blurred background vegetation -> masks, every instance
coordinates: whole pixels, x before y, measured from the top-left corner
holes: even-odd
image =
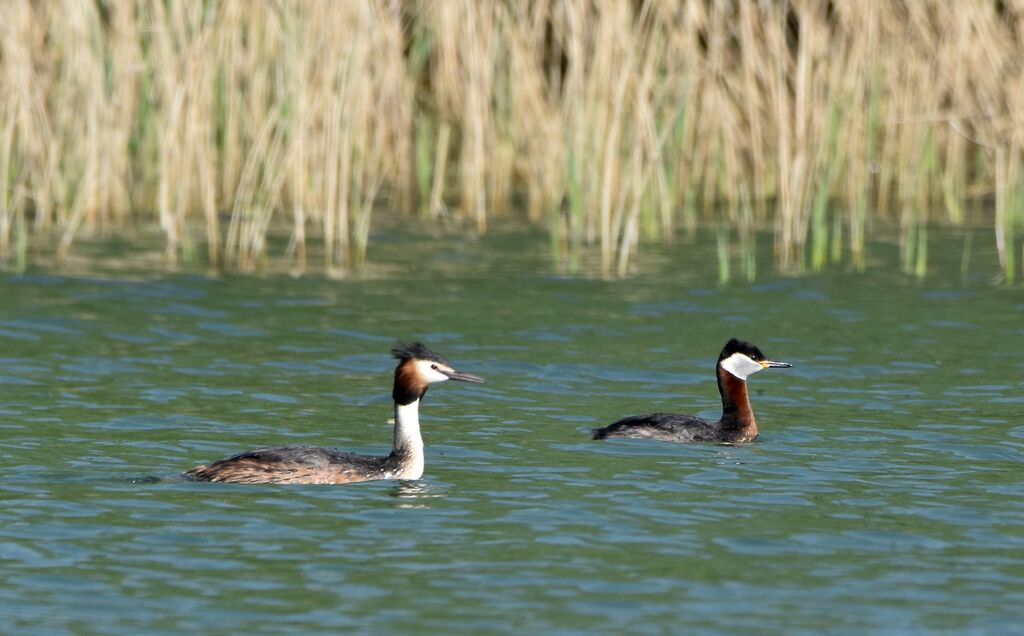
[[[903,271],[924,275],[930,226],[973,224],[991,228],[1004,278],[1012,282],[1021,272],[1018,232],[1024,223],[1024,67],[1024,1],[870,0],[849,1],[579,0],[376,0],[342,1],[6,0],[0,13],[0,266],[22,269],[35,251],[52,250],[58,261],[66,259],[75,239],[159,222],[171,264],[200,250],[215,268],[250,272],[274,257],[304,270],[311,242],[327,271],[347,271],[365,261],[373,214],[482,234],[495,219],[507,217],[547,228],[555,257],[575,268],[590,253],[604,276],[625,275],[644,242],[680,240],[704,226],[743,246],[760,230],[773,232],[775,264],[784,271],[816,271],[834,262],[863,268],[866,241],[877,224],[897,227]],[[268,235],[289,234],[288,249],[268,250]]]

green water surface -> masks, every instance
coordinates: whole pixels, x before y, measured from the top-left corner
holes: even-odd
[[[124,272],[0,274],[0,633],[9,634],[427,634],[675,634],[1024,633],[1024,294],[963,268],[962,235],[933,238],[928,275],[922,282],[894,272],[895,247],[874,246],[868,270],[795,277],[772,274],[768,242],[754,282],[719,285],[714,240],[646,254],[641,273],[620,282],[565,275],[551,266],[537,238],[510,233],[475,241],[418,237],[397,230],[375,238],[369,271],[343,280],[273,276],[232,277]],[[463,370],[487,377],[487,384],[432,387],[421,410],[427,450],[426,477],[417,483],[376,482],[347,486],[234,486],[182,482],[173,476],[201,462],[264,445],[301,443],[383,454],[390,444],[390,347],[398,339],[420,338]],[[736,335],[795,367],[756,375],[749,387],[762,432],[757,442],[740,447],[588,440],[588,430],[629,414],[658,410],[718,415],[713,366],[722,343]],[[981,238],[972,255],[981,271],[995,259]]]

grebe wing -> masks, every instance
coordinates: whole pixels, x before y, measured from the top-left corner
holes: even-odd
[[[645,439],[653,439],[665,441],[679,441],[684,442],[714,440],[715,426],[706,420],[693,416],[668,413],[653,413],[649,414],[630,416],[619,420],[607,426],[593,430],[593,439],[620,438]]]
[[[208,465],[202,465],[184,473],[184,477],[196,481],[257,484],[276,483],[329,483],[334,484],[355,482],[381,478],[384,458],[359,455],[327,448],[310,446],[283,446],[246,451]]]

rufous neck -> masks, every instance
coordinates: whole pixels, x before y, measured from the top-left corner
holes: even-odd
[[[719,366],[717,372],[718,383],[722,401],[723,413],[720,423],[724,427],[743,431],[742,437],[751,439],[757,435],[757,424],[749,402],[746,382],[738,378]]]

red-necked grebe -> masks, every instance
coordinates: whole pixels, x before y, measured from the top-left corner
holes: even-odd
[[[758,428],[748,399],[746,379],[752,374],[767,368],[788,368],[793,366],[787,363],[771,361],[754,345],[733,338],[725,345],[721,352],[716,365],[716,375],[723,406],[723,416],[716,422],[710,422],[694,416],[668,413],[657,413],[627,417],[605,427],[594,429],[593,440],[620,437],[679,442],[712,442],[735,443],[752,441],[758,435]]]
[[[183,474],[185,478],[196,481],[257,484],[337,484],[386,479],[415,480],[422,476],[424,469],[424,447],[420,431],[418,412],[419,405],[429,385],[450,380],[470,382],[483,382],[482,378],[457,371],[441,356],[418,342],[393,348],[392,354],[400,361],[395,370],[393,393],[395,408],[394,443],[390,454],[382,457],[360,455],[322,447],[292,446],[265,448],[246,452],[207,465],[201,465]]]

